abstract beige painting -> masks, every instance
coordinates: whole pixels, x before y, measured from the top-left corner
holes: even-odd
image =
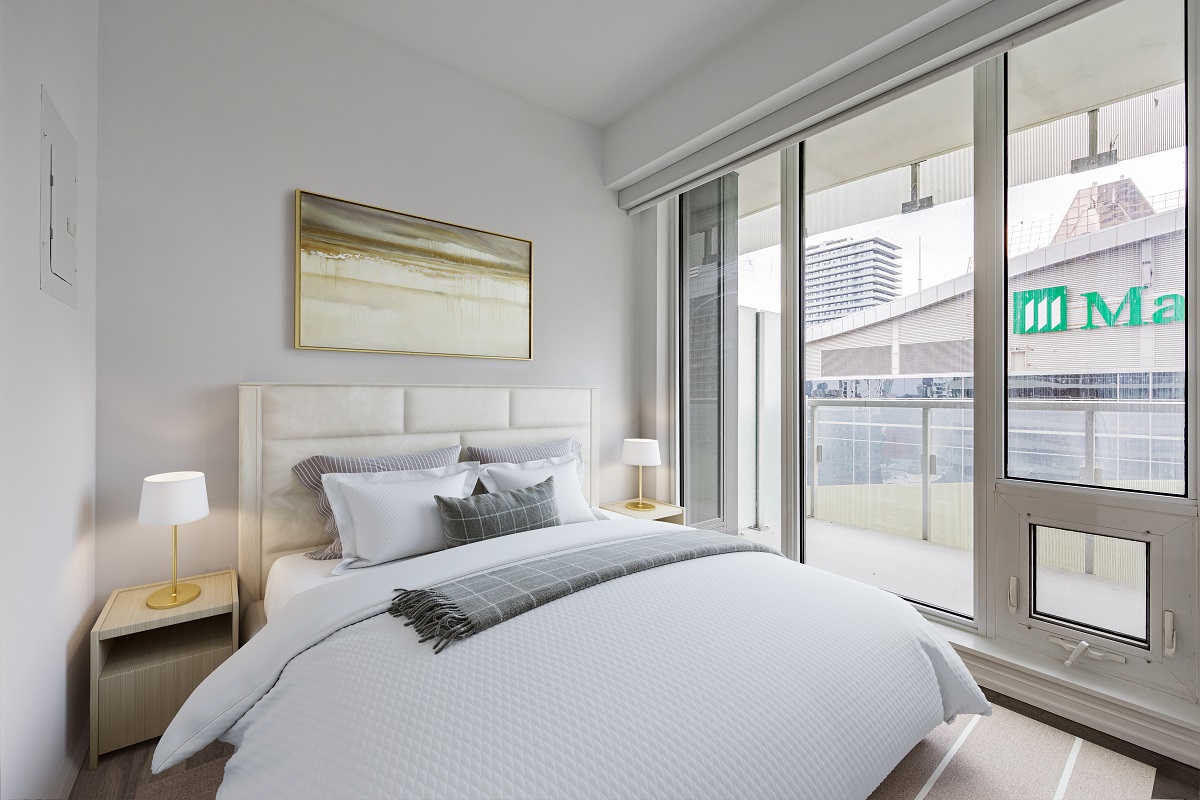
[[[298,190],[296,194],[296,348],[325,349],[517,359],[531,359],[531,292],[532,242],[441,222]]]

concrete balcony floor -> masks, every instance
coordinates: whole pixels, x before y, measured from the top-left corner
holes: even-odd
[[[973,551],[900,535],[869,530],[808,517],[806,524],[806,563],[901,595],[968,616],[973,614]],[[1063,569],[1043,569],[1039,571],[1039,609],[1051,613],[1138,636],[1144,635],[1146,622],[1145,589],[1131,584]],[[771,522],[763,531],[750,528],[740,530],[746,538],[780,548],[780,524]]]
[[[973,605],[973,568],[971,551],[928,542],[905,536],[863,529],[809,517],[806,521],[806,563],[910,598],[971,616]],[[780,544],[780,526],[774,522],[764,530],[744,529],[740,532],[750,539],[778,548]]]

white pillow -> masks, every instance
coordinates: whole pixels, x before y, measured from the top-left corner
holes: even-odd
[[[434,495],[465,497],[470,495],[477,481],[479,466],[478,462],[464,462],[441,468],[371,473],[326,473],[322,479],[341,537],[344,560],[333,570],[333,574],[344,574],[345,570],[372,566],[445,548],[440,515]]]
[[[582,493],[583,463],[579,453],[521,463],[495,463],[482,465],[479,470],[479,479],[489,492],[496,492],[527,488],[543,481],[549,477],[554,476],[555,496],[563,524],[596,521]]]

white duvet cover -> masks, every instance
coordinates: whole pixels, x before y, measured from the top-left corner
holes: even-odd
[[[226,767],[220,798],[517,798],[865,798],[911,748],[938,724],[960,713],[989,713],[985,699],[952,649],[906,602],[879,590],[766,553],[738,553],[695,559],[619,578],[555,601],[452,645],[440,654],[385,611],[397,587],[416,588],[550,552],[671,530],[665,523],[613,520],[530,531],[365,570],[361,575],[308,589],[289,601],[258,634],[196,689],[164,734],[153,756],[155,772],[173,766],[219,737],[238,747]]]

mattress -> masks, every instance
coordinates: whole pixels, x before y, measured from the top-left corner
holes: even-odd
[[[662,522],[611,520],[530,531],[372,568],[350,580],[326,581],[295,596],[259,634],[213,672],[189,698],[161,738],[152,762],[159,773],[220,738],[238,748],[227,764],[218,798],[381,797],[811,798],[815,800],[862,800],[931,729],[961,713],[990,713],[981,692],[947,642],[904,600],[876,589],[769,553],[733,553],[672,564],[615,579],[561,598],[448,647],[440,654],[386,611],[396,587],[417,588],[559,551],[675,530]]]
[[[327,582],[344,579],[351,576],[341,575],[333,575],[332,570],[341,562],[337,560],[316,560],[308,558],[302,552],[278,558],[270,568],[263,600],[265,613],[268,621],[276,615],[297,594]]]

